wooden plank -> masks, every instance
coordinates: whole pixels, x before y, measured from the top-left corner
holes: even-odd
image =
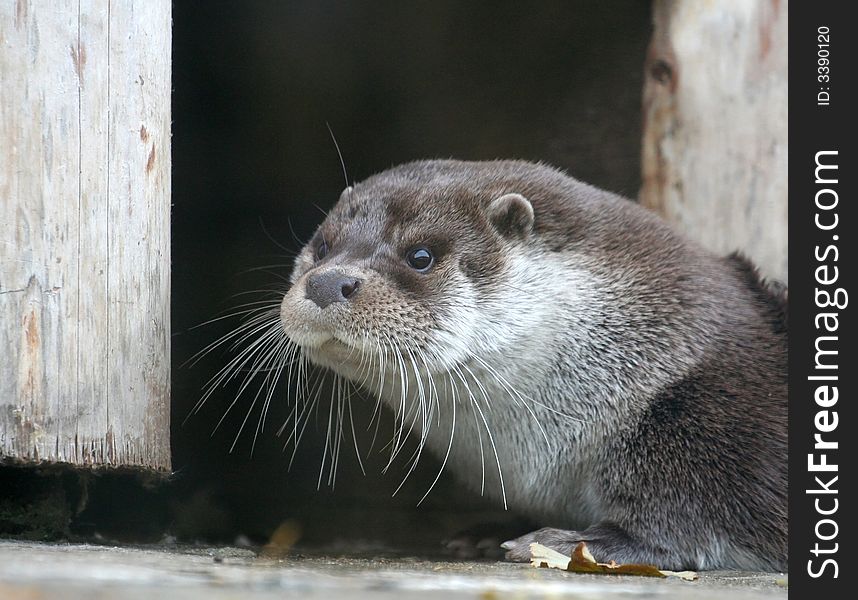
[[[644,96],[643,181],[640,202],[658,211],[704,245],[723,254],[739,249],[753,259],[765,275],[787,281],[787,2],[778,0],[704,2],[654,1],[654,34],[647,58]]]
[[[76,431],[69,454],[84,464],[101,464],[109,461],[104,433],[109,431],[108,417],[107,346],[110,337],[107,325],[108,280],[109,274],[107,215],[108,198],[107,193],[108,170],[107,166],[108,98],[109,75],[108,68],[108,4],[102,0],[82,0],[80,8],[79,48],[75,50],[80,68],[80,130],[82,151],[78,210],[80,214],[78,267],[81,279],[87,283],[80,288],[81,308],[76,315],[77,331],[80,340],[76,397]]]
[[[0,3],[0,352],[0,456],[30,461],[60,461],[83,465],[134,465],[169,469],[169,307],[170,95],[171,4],[168,0],[31,2]]]
[[[74,433],[65,420],[74,415],[61,404],[73,400],[77,367],[77,329],[63,327],[76,312],[79,301],[76,243],[80,133],[78,123],[78,82],[70,51],[76,46],[78,14],[76,5],[32,5],[19,1],[0,5],[0,178],[0,270],[0,348],[4,355],[0,368],[0,442],[3,455],[53,461],[62,455]]]
[[[151,460],[151,452],[169,449],[169,402],[125,402],[126,397],[168,398],[169,392],[170,347],[169,292],[169,223],[170,155],[170,111],[171,5],[169,1],[139,0],[135,2],[112,2],[109,19],[111,35],[109,41],[110,70],[108,148],[108,253],[109,267],[107,325],[111,333],[121,331],[122,336],[109,336],[108,369],[110,398],[108,439],[110,456],[121,456],[136,463]],[[158,463],[169,464],[169,452],[158,456]],[[145,340],[146,346],[141,349],[138,340]]]

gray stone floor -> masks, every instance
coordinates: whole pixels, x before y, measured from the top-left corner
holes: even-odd
[[[748,599],[788,597],[785,574],[723,572],[702,573],[698,582],[611,576],[580,575],[516,564],[473,562],[438,562],[407,558],[379,559],[336,557],[293,557],[278,559],[263,557],[248,549],[177,546],[122,547],[75,544],[46,544],[0,540],[0,600],[37,600],[54,598],[96,600],[120,597],[124,600],[219,599],[317,598],[398,599],[443,597],[447,600],[463,598],[571,598]]]

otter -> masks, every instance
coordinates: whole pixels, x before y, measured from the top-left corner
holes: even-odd
[[[420,450],[426,447],[465,484],[496,498],[513,511],[547,527],[502,544],[508,560],[529,560],[529,542],[537,541],[565,554],[583,540],[597,560],[656,564],[662,568],[784,570],[787,564],[787,310],[785,289],[765,282],[741,255],[716,256],[678,233],[657,216],[632,201],[581,182],[549,166],[521,161],[428,160],[403,164],[348,187],[298,256],[279,310],[280,327],[303,356],[373,394],[420,435]]]

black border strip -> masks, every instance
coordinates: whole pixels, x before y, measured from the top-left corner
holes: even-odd
[[[858,588],[854,522],[856,478],[854,466],[856,375],[858,368],[853,351],[856,341],[854,309],[847,294],[858,294],[854,279],[858,226],[854,217],[855,190],[854,116],[858,105],[851,81],[858,65],[855,40],[858,35],[858,24],[846,15],[851,2],[791,2],[789,18],[789,208],[790,462],[790,559],[789,592],[795,598],[852,598]],[[823,461],[837,466],[837,471],[811,470],[808,465],[809,453],[817,465]],[[815,433],[823,442],[838,443],[837,449],[815,448]],[[839,168],[819,170],[817,182],[817,161]],[[838,354],[817,354],[817,347]],[[828,300],[841,306],[824,306]],[[838,401],[832,401],[837,386]]]

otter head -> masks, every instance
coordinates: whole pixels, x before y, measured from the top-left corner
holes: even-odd
[[[484,357],[498,349],[510,332],[501,330],[508,324],[508,301],[501,313],[493,309],[504,297],[522,295],[513,291],[514,248],[526,246],[533,234],[534,210],[527,198],[509,184],[478,185],[453,161],[430,161],[397,167],[344,190],[339,200],[296,259],[289,290],[281,301],[280,318],[285,333],[313,361],[353,380],[366,376],[373,366],[388,364],[431,372],[443,371],[468,361],[476,353]]]

